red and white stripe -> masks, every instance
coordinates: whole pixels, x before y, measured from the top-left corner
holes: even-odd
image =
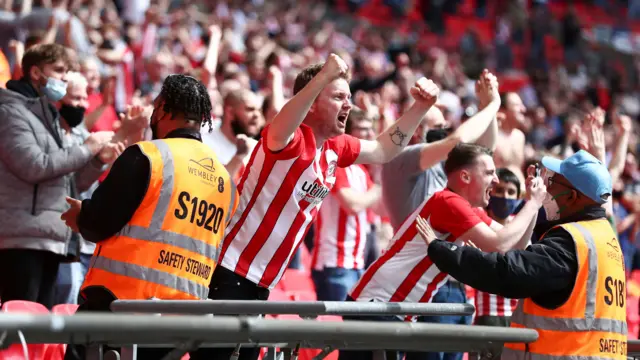
[[[501,296],[480,291],[476,291],[475,302],[476,312],[476,316],[505,316],[510,317],[517,306],[518,300],[506,298]]]
[[[354,299],[360,301],[405,302],[430,302],[434,294],[447,280],[448,274],[441,272],[433,263],[427,254],[428,247],[417,232],[415,220],[419,214],[431,224],[429,217],[430,213],[438,210],[430,207],[429,198],[414,211],[404,222],[394,236],[385,252],[367,270],[359,282],[352,290],[350,296]],[[444,234],[433,229],[438,239],[446,239],[462,245],[462,241],[451,239],[450,234]]]
[[[334,167],[338,160],[337,152],[326,147],[317,150],[310,127],[300,126],[306,140],[301,140],[303,148],[298,155],[286,148],[276,154],[269,152],[262,140],[256,145],[238,185],[240,196],[238,209],[228,225],[220,257],[220,264],[262,287],[273,289],[282,276],[291,258],[297,249],[318,211],[323,201],[336,181],[334,171],[328,171],[330,163]]]
[[[367,232],[370,226],[367,216],[367,210],[362,210],[355,214],[351,214],[341,206],[340,202],[336,195],[331,193],[325,200],[320,210],[316,224],[316,229],[315,243],[312,267],[317,270],[321,270],[326,267],[334,268],[359,269],[364,268],[364,253]],[[368,172],[362,165],[354,165],[336,171],[345,171],[348,187],[358,193],[367,193],[370,182]]]

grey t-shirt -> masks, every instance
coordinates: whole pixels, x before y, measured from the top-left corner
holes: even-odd
[[[447,183],[447,178],[441,162],[424,171],[420,170],[420,153],[426,144],[415,144],[407,147],[397,156],[393,160],[382,167],[382,198],[392,225],[395,231],[399,228],[404,220],[421,204],[434,193],[444,189]]]

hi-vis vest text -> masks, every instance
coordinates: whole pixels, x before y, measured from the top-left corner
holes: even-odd
[[[575,243],[578,262],[578,271],[574,288],[568,300],[558,308],[552,310],[541,307],[528,298],[520,302],[511,319],[513,327],[536,329],[539,334],[538,340],[530,344],[506,344],[502,355],[502,359],[548,359],[567,360],[626,359],[627,326],[626,319],[626,285],[623,259],[618,240],[608,221],[603,219],[561,225],[572,237]]]
[[[238,196],[234,184],[225,168],[217,159],[212,150],[200,142],[190,139],[174,138],[137,143],[141,150],[150,159],[151,171],[148,188],[142,202],[127,225],[113,237],[98,244],[93,257],[82,288],[100,286],[107,288],[119,299],[206,299],[210,280],[218,259],[221,244],[228,221],[237,207]]]

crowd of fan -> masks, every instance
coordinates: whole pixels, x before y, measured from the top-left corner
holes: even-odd
[[[549,153],[563,158],[582,148],[607,162],[614,184],[612,219],[618,232],[628,272],[640,268],[640,253],[634,244],[640,228],[640,172],[637,164],[640,105],[638,98],[640,63],[635,58],[630,69],[616,68],[583,43],[578,19],[570,12],[556,23],[549,18],[546,2],[502,1],[490,9],[495,15],[494,39],[486,45],[471,33],[462,37],[456,49],[420,48],[412,35],[423,36],[426,29],[412,34],[404,29],[380,30],[354,14],[370,1],[323,2],[307,1],[179,1],[157,0],[102,1],[66,0],[18,1],[0,0],[0,83],[20,79],[36,60],[24,56],[26,49],[50,42],[65,45],[71,71],[64,75],[68,84],[66,95],[58,104],[66,149],[85,142],[104,164],[111,164],[124,147],[149,136],[148,122],[154,99],[169,73],[187,73],[205,83],[212,101],[213,126],[202,128],[203,141],[212,147],[233,177],[238,180],[260,132],[292,94],[296,74],[308,64],[321,63],[332,52],[344,59],[352,73],[351,90],[356,107],[350,114],[347,132],[359,138],[371,138],[394,122],[413,101],[408,91],[421,75],[433,80],[442,88],[436,110],[430,113],[413,143],[428,141],[427,129],[441,128],[445,137],[479,110],[473,84],[485,66],[499,74],[515,68],[510,40],[531,37],[531,53],[527,55],[529,81],[503,95],[495,157],[496,167],[511,169],[524,187],[523,169]],[[52,226],[64,209],[48,208],[43,196],[88,196],[108,170],[87,160],[69,172],[52,158],[45,169],[31,169],[35,186],[28,194],[10,188],[4,174],[2,202],[20,204],[50,214],[39,218],[39,223],[26,225],[7,211],[0,218],[0,273],[17,275],[1,280],[31,283],[33,299],[50,306],[56,303],[74,303],[95,245]],[[359,192],[359,199],[331,205],[350,213],[366,210],[367,254],[366,265],[375,259],[393,236],[393,218],[401,215],[387,213],[384,191],[401,200],[411,196],[411,189],[380,187],[382,168],[369,167],[363,176],[371,178],[371,184]],[[426,23],[435,30],[440,26],[433,16],[436,10],[443,17],[456,13],[460,1],[421,1]],[[555,66],[547,62],[540,42],[551,32],[561,37],[566,61]],[[2,170],[19,166],[19,149],[1,148]],[[50,253],[45,258],[27,258],[13,251],[22,249],[20,238],[32,239],[26,249]],[[317,250],[322,237],[315,228],[304,243]],[[51,185],[49,170],[74,181]],[[403,1],[387,4],[394,13],[407,14]],[[322,270],[322,257],[331,256],[317,251],[312,266]],[[63,241],[32,240],[48,236],[62,236]],[[39,51],[40,56],[57,56],[55,49]],[[290,267],[305,266],[295,257]],[[446,9],[437,8],[441,2],[448,4]]]

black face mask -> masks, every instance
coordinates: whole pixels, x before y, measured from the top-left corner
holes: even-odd
[[[65,121],[69,127],[73,128],[79,125],[83,120],[86,109],[83,107],[75,107],[68,105],[62,105],[59,111],[60,115]]]
[[[453,131],[452,128],[442,128],[438,129],[432,129],[427,132],[426,137],[426,142],[428,143],[432,143],[446,138]]]
[[[158,124],[160,120],[159,116],[156,115],[156,110],[154,109],[150,119],[150,123],[149,128],[151,129],[152,133],[152,140],[156,140],[159,139],[158,134],[158,129],[157,131]]]

